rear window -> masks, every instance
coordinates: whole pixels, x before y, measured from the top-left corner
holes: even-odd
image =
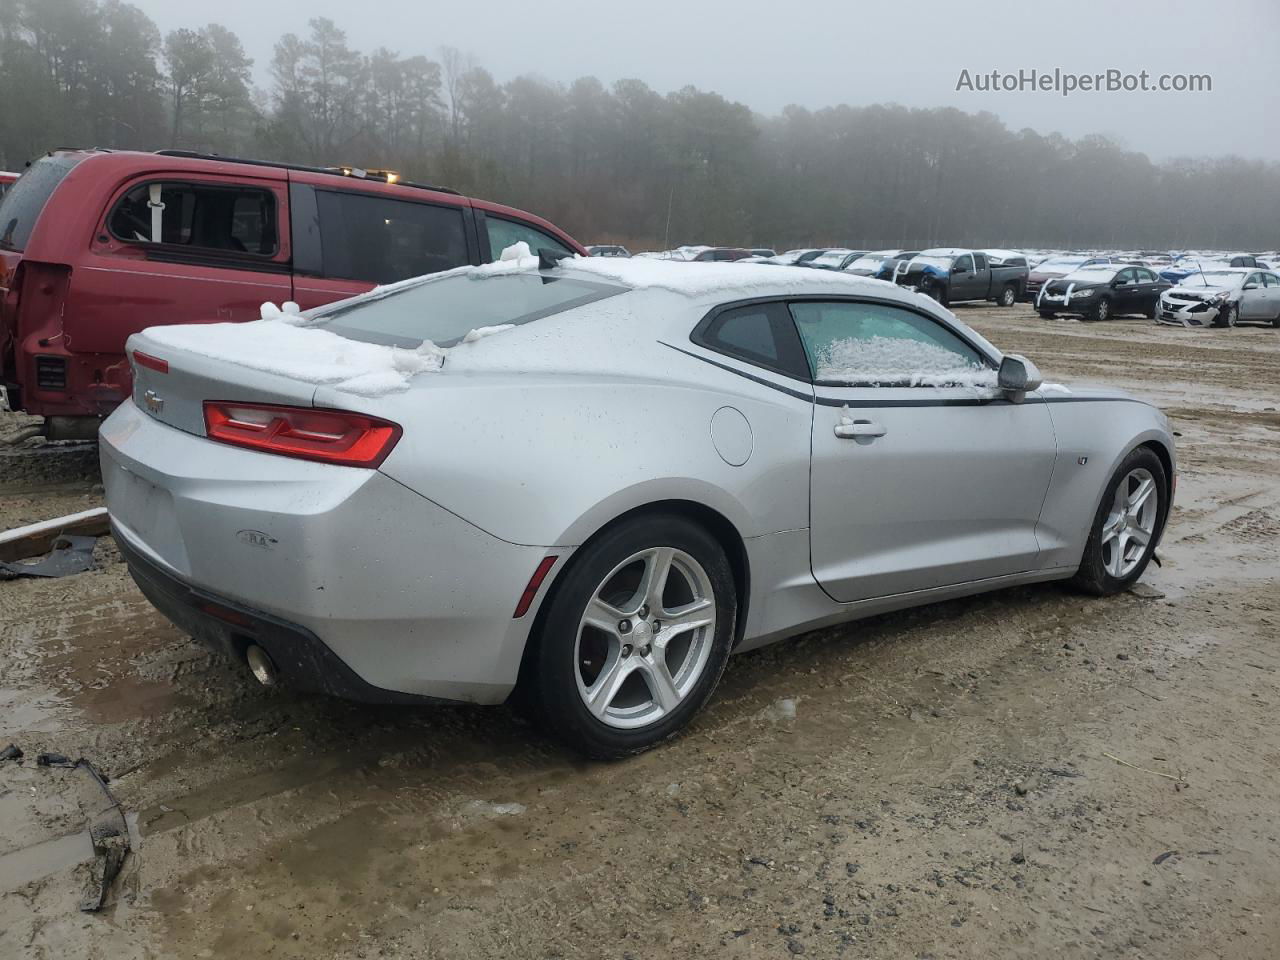
[[[84,157],[76,154],[58,154],[36,160],[5,193],[0,205],[0,248],[19,251],[25,249],[36,221],[52,193],[65,177]]]
[[[458,207],[403,201],[375,195],[316,190],[321,232],[323,276],[385,284],[469,264],[462,209]]]
[[[485,327],[523,324],[625,292],[626,287],[573,278],[531,273],[491,273],[464,271],[334,305],[316,312],[312,325],[355,340],[413,348],[428,340],[440,346],[450,346],[462,340],[468,332]]]

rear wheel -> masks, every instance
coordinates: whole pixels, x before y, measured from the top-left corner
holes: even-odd
[[[997,302],[999,306],[1006,307],[1011,307],[1016,303],[1017,297],[1017,290],[1015,284],[1008,284],[1003,287]]]
[[[1119,466],[1104,491],[1082,558],[1080,567],[1073,580],[1074,584],[1083,590],[1098,595],[1112,594],[1127,588],[1142,575],[1154,550],[1156,537],[1163,526],[1168,508],[1166,500],[1167,481],[1162,462],[1151,448],[1143,447],[1131,452]]]
[[[557,736],[593,758],[612,759],[639,752],[677,733],[710,697],[728,660],[737,612],[737,597],[731,569],[721,545],[702,528],[677,516],[647,516],[623,522],[583,548],[557,587],[540,633],[527,695],[534,701],[535,713]]]

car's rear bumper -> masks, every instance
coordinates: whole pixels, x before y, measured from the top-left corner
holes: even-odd
[[[147,583],[180,583],[181,589],[251,615],[274,658],[273,646],[301,650],[305,665],[293,667],[310,689],[353,689],[361,699],[370,699],[369,690],[436,699],[486,703],[503,702],[514,685],[535,610],[515,620],[513,610],[547,549],[501,541],[377,471],[315,463],[219,444],[160,423],[127,401],[104,424],[100,436],[103,482],[116,536]],[[189,602],[174,607],[173,594],[152,586],[147,596],[178,625],[225,648],[229,633],[232,653],[242,653],[247,635],[192,623]],[[543,588],[544,593],[563,564],[563,550]],[[316,681],[313,674],[333,668],[333,681]]]
[[[242,662],[249,646],[256,644],[268,653],[283,685],[295,689],[374,703],[418,703],[447,702],[443,699],[382,689],[366,682],[310,630],[189,585],[144,556],[114,525],[112,531],[132,578],[152,605],[183,631],[215,651]]]

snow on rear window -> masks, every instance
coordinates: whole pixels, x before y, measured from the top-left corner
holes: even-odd
[[[828,382],[852,382],[880,385],[996,387],[998,372],[984,365],[967,362],[963,357],[938,345],[920,340],[874,336],[867,339],[847,338],[836,340],[818,347],[814,358],[816,379]]]

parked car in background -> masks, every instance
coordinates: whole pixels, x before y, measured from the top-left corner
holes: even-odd
[[[693,262],[721,262],[736,261],[752,255],[750,251],[744,248],[726,247],[707,247],[689,258]]]
[[[962,301],[987,300],[1009,308],[1021,297],[1027,278],[1027,268],[1019,266],[992,266],[983,252],[956,248],[937,248],[924,251],[893,272],[893,282],[924,294],[945,305]]]
[[[1254,255],[1238,253],[1215,256],[1188,256],[1180,258],[1168,267],[1160,271],[1160,276],[1171,283],[1176,284],[1194,273],[1227,267],[1232,268],[1265,269],[1266,265],[1260,262]]]
[[[761,258],[772,258],[777,256],[776,251],[770,248],[750,248],[748,251],[750,255]]]
[[[1079,268],[1066,276],[1048,281],[1037,295],[1036,305],[1041,317],[1052,318],[1058,315],[1076,315],[1099,321],[1126,314],[1141,314],[1150,318],[1155,317],[1159,297],[1170,285],[1149,268],[1119,264],[1097,264]]]
[[[1084,266],[1110,263],[1109,258],[1067,254],[1051,256],[1030,267],[1024,291],[1023,298],[1031,301],[1035,300],[1044,284],[1050,280],[1064,276]]]
[[[920,251],[905,251],[896,249],[868,252],[848,263],[843,271],[858,276],[865,276],[876,277],[884,279],[890,276],[895,265],[905,260],[909,260],[918,255]]]
[[[606,244],[602,245],[587,245],[586,250],[588,255],[594,257],[613,257],[630,258],[631,254],[625,246],[612,244]]]
[[[1157,321],[1164,323],[1193,327],[1234,327],[1239,321],[1264,322],[1280,327],[1280,275],[1273,271],[1226,267],[1218,267],[1189,275],[1176,286],[1166,290],[1160,299]]]
[[[867,251],[842,248],[831,248],[814,257],[802,263],[806,266],[819,269],[842,271],[855,260],[864,255]]]
[[[1003,354],[941,307],[900,289],[842,273],[750,264],[725,267],[581,258],[548,265],[530,257],[420,279],[310,312],[304,322],[150,328],[130,339],[136,391],[102,426],[102,474],[113,530],[132,575],[149,601],[184,631],[248,667],[260,681],[372,701],[501,703],[514,694],[542,726],[592,757],[622,757],[678,733],[710,699],[729,657],[816,627],[1013,585],[1064,579],[1097,596],[1123,591],[1142,575],[1163,533],[1173,494],[1174,442],[1161,411],[1112,390],[1044,389],[1030,360]]]
[[[307,309],[409,277],[486,262],[519,240],[536,249],[585,254],[585,248],[548,221],[519,210],[460,195],[448,189],[408,183],[389,173],[367,173],[354,168],[322,169],[174,152],[151,153],[61,149],[35,161],[0,202],[0,375],[11,407],[44,416],[47,436],[94,436],[100,418],[131,394],[131,374],[123,349],[128,335],[157,324],[258,320],[263,301],[292,301]]]

